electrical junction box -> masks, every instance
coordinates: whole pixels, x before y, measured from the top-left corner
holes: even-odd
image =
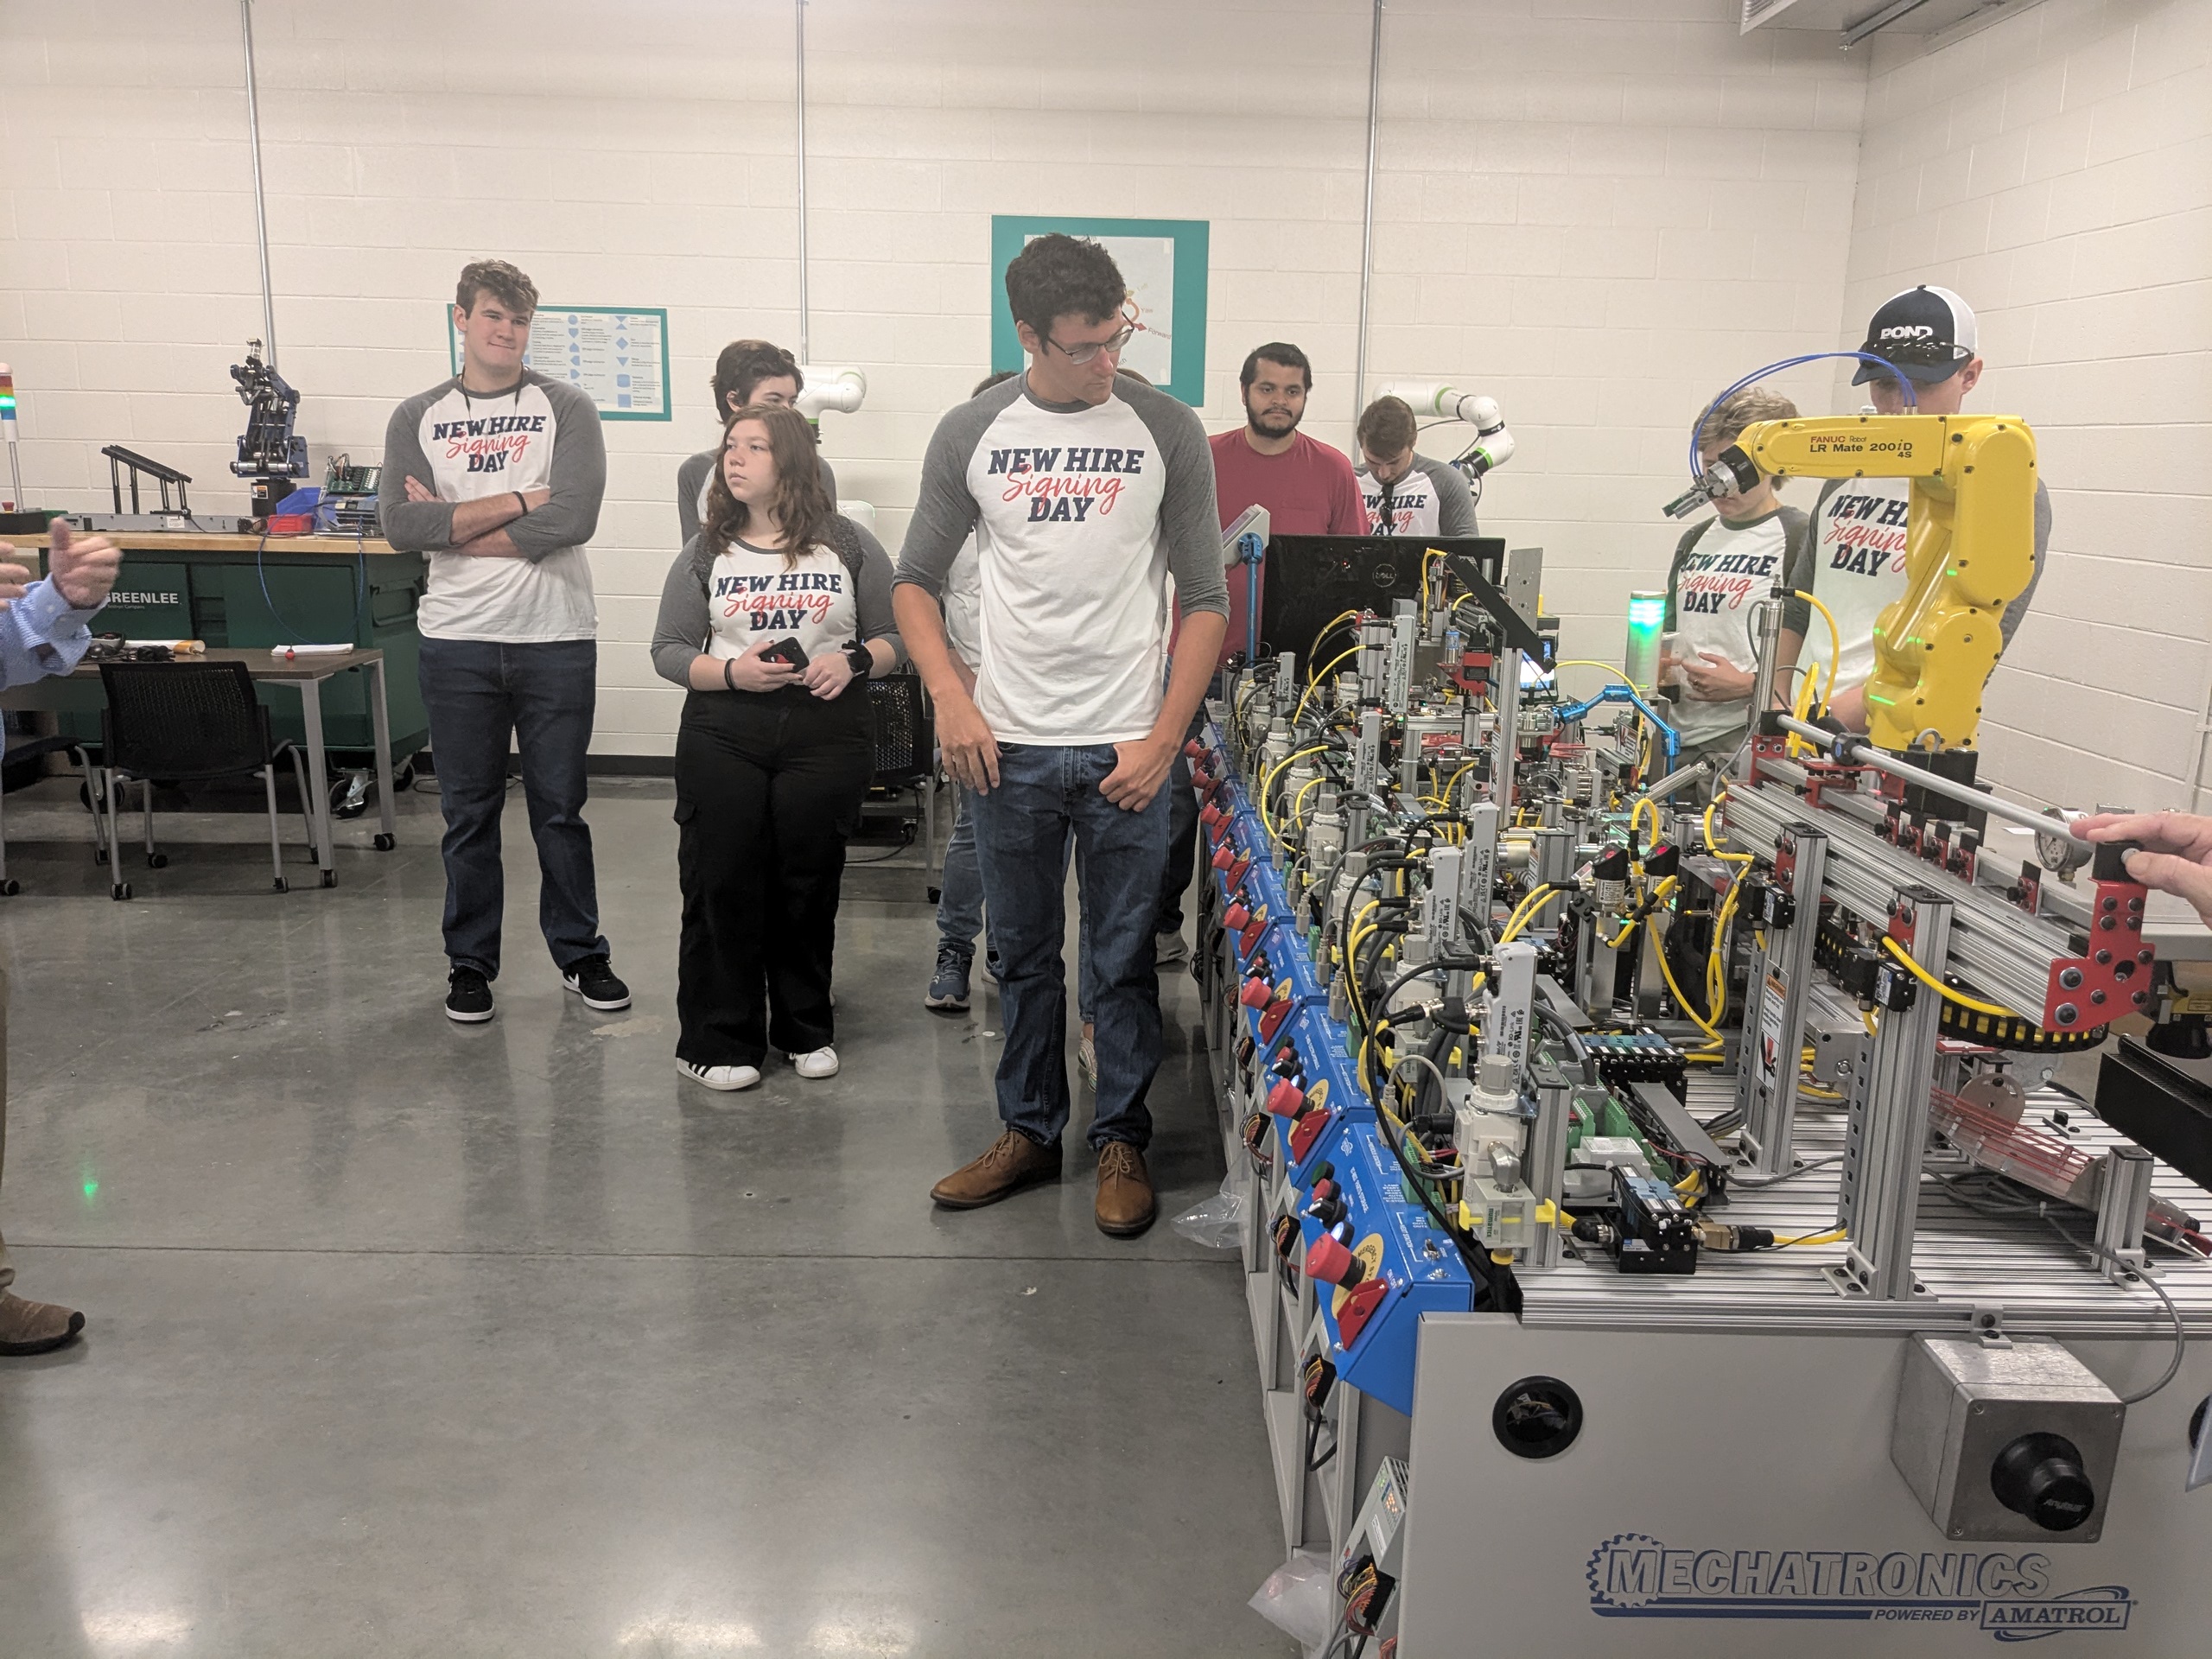
[[[2038,1337],[2005,1339],[1920,1335],[1907,1345],[1893,1425],[1891,1458],[1937,1527],[1951,1540],[2088,1544],[2099,1541],[2126,1410],[2116,1395],[2055,1338]]]

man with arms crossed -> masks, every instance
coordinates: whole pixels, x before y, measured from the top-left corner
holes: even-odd
[[[1400,397],[1386,396],[1370,404],[1358,421],[1357,438],[1364,464],[1358,474],[1369,535],[1416,537],[1462,537],[1478,534],[1472,495],[1465,477],[1452,465],[1419,454],[1414,448],[1419,429],[1412,407]]]
[[[1030,242],[1004,276],[1028,369],[946,414],[930,443],[893,595],[896,620],[936,705],[938,738],[950,771],[973,795],[975,830],[1001,964],[1007,1036],[995,1086],[1004,1133],[981,1157],[938,1183],[931,1196],[945,1208],[976,1208],[1060,1174],[1059,1138],[1070,1116],[1063,898],[1068,835],[1076,838],[1093,961],[1099,1074],[1090,1142],[1099,1153],[1096,1220],[1109,1236],[1135,1236],[1151,1224],[1156,1205],[1142,1154],[1152,1128],[1144,1099],[1161,1058],[1162,1031],[1150,932],[1167,844],[1167,779],[1219,656],[1227,608],[1209,452],[1195,415],[1167,395],[1116,375],[1119,353],[1132,333],[1123,278],[1098,244],[1052,233]],[[969,531],[976,531],[981,596],[976,691],[971,697],[949,652],[938,596]],[[1183,639],[1164,696],[1166,582],[1172,569],[1185,615]]]
[[[119,570],[121,553],[103,537],[73,540],[65,520],[54,521],[48,575],[31,583],[29,570],[14,563],[0,563],[0,689],[72,671],[91,643],[88,620],[105,603]],[[0,1238],[0,1357],[41,1354],[68,1344],[85,1326],[81,1312],[27,1300],[13,1293],[14,1269]],[[0,970],[0,1164],[4,1164],[5,1134],[4,1020],[7,989],[5,970]],[[0,541],[0,561],[12,558],[16,549]]]
[[[447,1015],[460,1024],[491,1020],[505,897],[499,831],[511,735],[518,742],[527,808],[541,870],[539,924],[564,983],[596,1010],[626,1008],[631,994],[610,968],[608,945],[599,931],[591,835],[582,816],[595,691],[597,613],[584,544],[594,532],[605,484],[605,451],[597,410],[584,392],[523,366],[537,291],[527,276],[503,260],[473,262],[461,275],[453,319],[462,344],[462,372],[401,404],[389,423],[379,495],[380,522],[393,547],[429,556],[429,588],[418,610],[421,680],[446,828],[442,847],[448,883],[442,931],[450,968]]]
[[[1865,686],[1875,666],[1873,630],[1882,611],[1905,592],[1910,478],[1829,480],[1821,490],[1789,579],[1792,590],[1812,593],[1834,614],[1842,648],[1827,712],[1853,731],[1866,730]],[[1873,407],[1880,414],[1956,415],[1985,369],[1975,351],[1976,320],[1962,298],[1945,288],[1922,286],[1896,295],[1875,312],[1860,351],[1884,359],[1895,373],[1861,361],[1852,384],[1869,385]],[[1783,668],[1797,663],[1808,639],[1812,649],[1804,658],[1827,690],[1832,653],[1826,624],[1803,600],[1786,600],[1778,656]],[[2027,610],[2043,569],[2051,522],[2048,494],[2039,477],[2036,486],[2034,568],[2028,586],[2005,607],[1999,623],[2003,641],[2008,645]],[[1917,404],[1908,406],[1896,375],[1912,381]]]

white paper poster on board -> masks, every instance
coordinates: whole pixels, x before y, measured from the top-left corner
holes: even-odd
[[[1138,327],[1120,357],[1120,364],[1194,409],[1205,404],[1209,227],[1204,220],[1072,217],[1061,214],[993,214],[991,220],[991,360],[994,370],[1015,371],[1026,365],[1018,328],[1003,293],[1003,273],[1032,241],[1053,232],[1096,242],[1113,259]]]
[[[1139,373],[1156,385],[1165,386],[1173,376],[1175,244],[1171,237],[1107,235],[1097,238],[1115,261],[1130,291],[1130,307],[1141,326],[1122,355],[1121,365]]]
[[[592,399],[604,420],[671,420],[667,365],[666,311],[662,308],[543,305],[533,317],[525,365],[550,378],[569,382]],[[449,308],[449,346],[457,372],[460,340],[451,329]]]

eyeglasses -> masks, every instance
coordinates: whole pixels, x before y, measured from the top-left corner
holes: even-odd
[[[1046,336],[1045,344],[1062,352],[1073,365],[1082,365],[1092,362],[1103,353],[1118,356],[1142,326],[1133,315],[1125,312],[1122,315],[1124,326],[1106,340],[1069,346]]]

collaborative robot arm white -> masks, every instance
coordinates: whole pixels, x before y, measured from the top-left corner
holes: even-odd
[[[855,367],[805,365],[800,366],[804,384],[795,405],[809,420],[817,422],[823,411],[832,410],[847,413],[856,412],[861,406],[867,392],[867,379],[861,371]]]
[[[1418,418],[1461,421],[1476,428],[1475,442],[1455,462],[1471,480],[1478,480],[1513,456],[1517,445],[1507,429],[1498,404],[1490,397],[1465,393],[1446,381],[1390,382],[1381,387],[1378,396],[1396,396],[1409,404]]]

